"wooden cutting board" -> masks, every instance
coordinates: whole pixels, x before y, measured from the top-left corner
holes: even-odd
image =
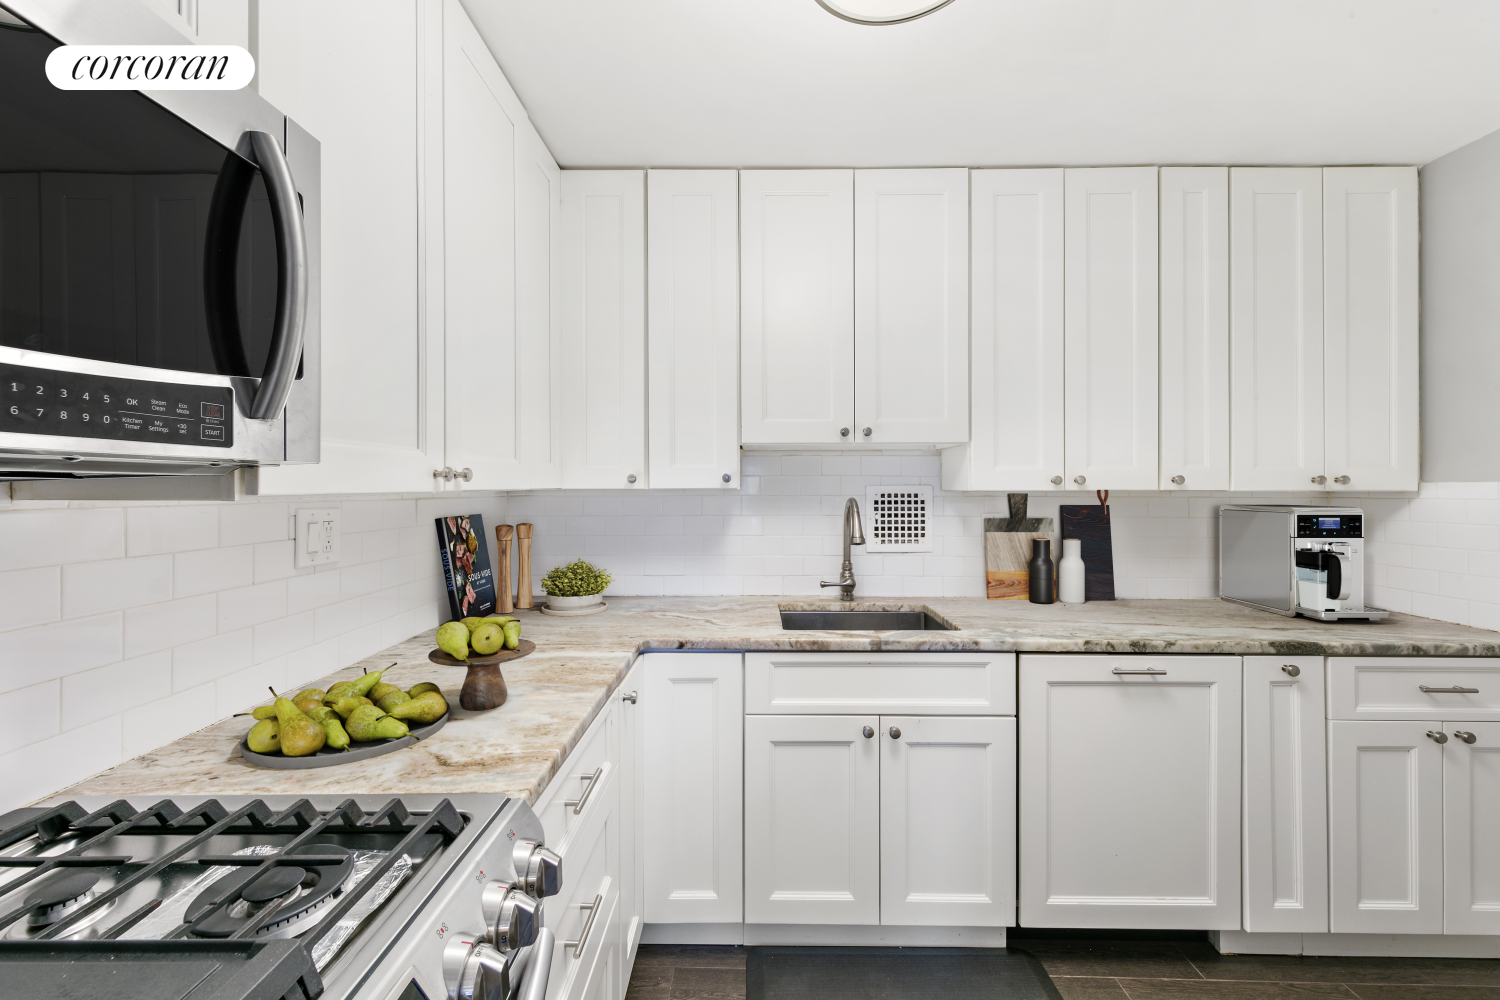
[[[1029,564],[1032,553],[1032,540],[1040,538],[1053,539],[1053,518],[1027,518],[1027,493],[1008,493],[1010,518],[986,518],[984,524],[984,542],[986,569],[986,596],[993,600],[1029,600]]]
[[[1062,505],[1059,509],[1063,537],[1080,539],[1080,554],[1085,566],[1085,600],[1090,601],[1115,600],[1112,554],[1112,542],[1109,509],[1106,503],[1108,493],[1104,492],[1099,505]]]

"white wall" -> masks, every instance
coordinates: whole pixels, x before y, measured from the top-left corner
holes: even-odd
[[[1421,360],[1422,480],[1433,482],[1488,482],[1500,480],[1500,437],[1493,433],[1500,411],[1500,287],[1500,209],[1500,134],[1499,130],[1431,162],[1421,169]]]
[[[283,691],[343,667],[447,619],[433,518],[458,513],[481,513],[489,524],[504,520],[506,499],[494,493],[417,498],[319,497],[310,502],[282,499],[213,504],[7,502],[0,498],[0,693],[7,708],[0,732],[0,813],[189,733],[268,698],[267,685]],[[290,513],[301,505],[342,507],[341,562],[312,569],[293,569]]]

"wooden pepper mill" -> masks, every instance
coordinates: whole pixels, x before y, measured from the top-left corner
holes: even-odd
[[[514,610],[514,606],[511,588],[511,560],[512,540],[515,530],[512,525],[499,525],[495,528],[497,543],[498,564],[496,593],[497,597],[497,614],[508,614]]]
[[[531,570],[530,563],[532,537],[534,526],[529,523],[518,523],[515,527],[518,551],[517,588],[515,603],[515,609],[528,609],[533,607],[532,587],[530,577]]]

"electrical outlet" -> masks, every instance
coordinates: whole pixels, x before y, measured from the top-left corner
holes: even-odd
[[[295,567],[303,568],[338,562],[340,557],[341,512],[339,508],[306,508],[295,510]]]

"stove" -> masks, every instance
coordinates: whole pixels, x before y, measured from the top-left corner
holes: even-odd
[[[86,997],[174,1000],[342,1000],[356,996],[376,1000],[543,1000],[554,940],[542,921],[542,900],[561,888],[561,862],[544,844],[542,827],[527,804],[498,795],[390,797],[173,797],[152,801],[96,798],[52,802],[0,816],[0,1000]]]

